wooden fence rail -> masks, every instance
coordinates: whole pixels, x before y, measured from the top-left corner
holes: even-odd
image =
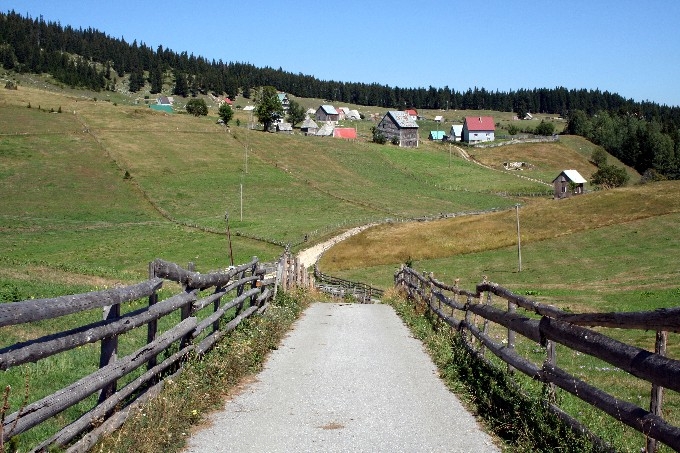
[[[665,356],[667,331],[676,332],[680,330],[680,308],[663,309],[647,312],[574,314],[565,312],[555,307],[533,301],[490,282],[483,282],[472,292],[436,280],[431,274],[426,277],[406,266],[395,274],[395,286],[406,291],[410,300],[423,304],[442,321],[459,331],[466,344],[474,350],[474,342],[478,343],[476,351],[484,360],[485,351],[489,351],[506,363],[509,370],[517,370],[545,384],[550,388],[559,387],[647,436],[646,452],[655,452],[657,440],[676,450],[680,450],[680,428],[671,424],[662,417],[662,402],[663,388],[680,392],[680,361]],[[647,410],[613,396],[570,374],[556,365],[555,344],[560,344],[570,349],[602,360],[651,385],[650,409]],[[584,326],[658,331],[655,352],[624,343]],[[541,364],[536,364],[522,356],[515,350],[515,333],[546,347],[546,360]],[[507,329],[507,339],[500,343],[487,333],[490,321]],[[584,428],[579,422],[548,401],[556,414],[571,426],[583,432]],[[492,294],[507,301],[507,309],[500,309],[491,305]],[[517,308],[525,309],[525,314],[517,312]],[[474,318],[482,320],[482,328]]]
[[[35,447],[33,451],[44,451],[55,446],[62,447],[73,443],[69,451],[87,451],[100,436],[122,424],[131,408],[158,392],[163,384],[163,379],[181,371],[181,365],[190,353],[204,354],[221,338],[233,330],[245,319],[256,313],[265,311],[279,286],[289,288],[306,282],[307,276],[290,272],[291,255],[287,250],[277,263],[264,267],[255,256],[249,263],[203,274],[194,271],[191,264],[187,270],[176,264],[158,259],[149,264],[149,280],[131,286],[68,296],[0,304],[0,327],[13,326],[58,318],[68,315],[81,314],[93,309],[103,309],[105,319],[9,345],[0,345],[0,368],[3,372],[19,365],[37,361],[96,342],[100,342],[99,369],[50,395],[32,402],[4,417],[0,429],[2,444],[99,392],[99,400],[89,411]],[[147,330],[137,349],[123,357],[118,357],[118,340],[123,334],[145,326]],[[159,302],[158,293],[165,281],[177,282],[181,288],[177,294]],[[145,305],[121,315],[121,307],[135,302]],[[164,332],[159,332],[159,321],[164,320],[168,326]],[[129,382],[121,388],[116,384],[127,376]]]
[[[362,303],[372,303],[374,297],[383,297],[383,290],[373,287],[365,283],[350,281],[322,273],[318,268],[318,264],[314,264],[314,275],[316,282],[316,287],[323,292],[336,296],[340,296],[349,295],[354,297],[358,301]]]

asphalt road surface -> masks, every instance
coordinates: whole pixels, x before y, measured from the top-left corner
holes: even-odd
[[[389,305],[374,305],[315,303],[308,308],[278,349],[272,352],[257,380],[226,404],[224,410],[211,415],[209,425],[190,436],[187,453],[248,452],[496,452],[500,450],[438,377],[436,368],[418,340],[412,338],[409,331]]]

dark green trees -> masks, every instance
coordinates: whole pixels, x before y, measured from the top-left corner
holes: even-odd
[[[207,105],[204,99],[200,98],[195,98],[188,101],[186,105],[187,112],[195,116],[203,116],[207,115],[208,111]]]
[[[283,116],[283,108],[277,94],[277,90],[271,86],[267,86],[262,89],[258,105],[255,110],[255,113],[258,119],[264,126],[264,132],[269,131],[270,128],[275,121]]]

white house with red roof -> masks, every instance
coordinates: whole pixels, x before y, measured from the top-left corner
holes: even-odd
[[[466,117],[463,126],[463,141],[470,143],[475,143],[489,141],[493,141],[495,138],[495,125],[493,117],[476,116],[474,117]]]
[[[412,120],[415,121],[418,119],[418,114],[416,109],[408,109],[404,112],[408,115],[409,115]]]

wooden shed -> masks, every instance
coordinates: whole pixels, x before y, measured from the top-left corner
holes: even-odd
[[[554,192],[554,198],[557,199],[567,198],[576,195],[582,194],[586,191],[584,190],[586,181],[577,170],[564,170],[553,180]]]
[[[378,125],[377,130],[382,133],[389,142],[395,139],[400,147],[418,147],[419,144],[418,125],[406,112],[400,111],[388,111]]]

